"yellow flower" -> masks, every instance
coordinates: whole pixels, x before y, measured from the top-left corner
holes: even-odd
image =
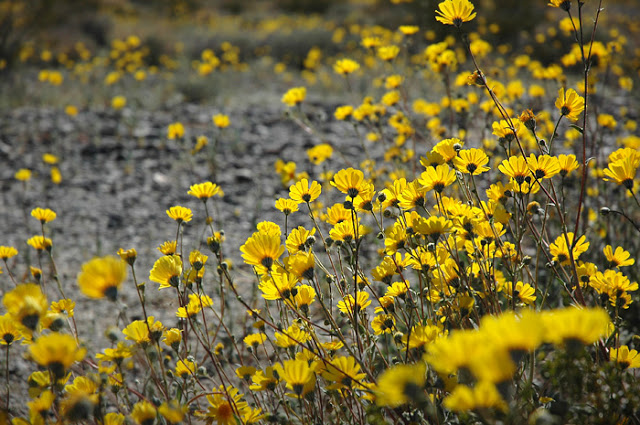
[[[332,146],[326,143],[322,143],[307,150],[307,154],[310,160],[313,164],[318,165],[325,161],[326,159],[330,158],[333,152]]]
[[[455,170],[451,169],[448,165],[444,164],[436,167],[428,167],[426,171],[422,173],[418,182],[422,185],[424,190],[428,192],[429,191],[434,190],[438,193],[442,193],[445,188],[456,181],[456,175]]]
[[[120,248],[117,253],[123,261],[130,265],[134,265],[136,258],[137,260],[137,251],[133,248],[126,250]]]
[[[578,342],[584,344],[592,344],[600,338],[608,334],[608,329],[611,321],[607,312],[601,308],[581,309],[572,307],[563,309],[545,311],[542,316],[543,322],[547,331],[544,339],[557,345],[564,343],[569,343]]]
[[[412,35],[418,32],[419,31],[419,27],[414,25],[401,25],[398,29],[402,34],[407,35]]]
[[[23,338],[22,332],[20,331],[20,327],[10,315],[6,314],[0,317],[0,345],[10,345],[14,342],[19,340]]]
[[[548,6],[559,8],[564,9],[562,10],[568,11],[570,10],[571,2],[570,0],[549,0]]]
[[[176,400],[172,400],[169,402],[163,402],[158,409],[158,413],[168,422],[172,424],[177,424],[182,422],[185,414],[188,410],[187,406],[180,405]]]
[[[206,411],[197,411],[195,415],[206,418],[205,424],[211,425],[215,419],[218,425],[233,425],[237,424],[236,414],[243,415],[247,413],[250,409],[246,401],[242,401],[242,395],[239,390],[231,386],[224,387],[222,384],[219,388],[213,390],[211,395],[206,396],[209,404]]]
[[[496,408],[506,412],[507,406],[494,384],[486,381],[480,381],[472,388],[465,385],[457,385],[450,395],[444,399],[443,404],[447,409],[460,412],[465,411],[472,411],[484,408]]]
[[[251,334],[246,336],[243,340],[243,341],[246,345],[248,348],[252,348],[255,350],[259,345],[263,344],[266,339],[266,334],[262,333],[259,333],[255,334]]]
[[[280,376],[286,383],[286,387],[293,391],[293,395],[297,397],[302,397],[314,389],[316,381],[315,368],[310,366],[306,360],[292,359],[294,360],[285,360],[282,365],[278,364],[274,367]]]
[[[151,425],[156,421],[157,411],[153,404],[147,401],[140,401],[133,406],[131,413],[131,417],[137,424],[142,425]]]
[[[394,45],[391,45],[387,46],[382,46],[378,47],[377,54],[378,57],[384,61],[391,61],[396,58],[399,53],[400,50],[398,46]]]
[[[70,116],[75,116],[78,114],[78,110],[76,106],[72,105],[67,105],[65,108],[65,113]]]
[[[624,159],[621,159],[609,164],[608,168],[603,171],[605,177],[603,179],[606,181],[614,181],[619,185],[623,185],[628,191],[633,191],[634,187],[634,181],[638,166],[638,162],[633,157],[629,156]]]
[[[516,295],[521,302],[526,305],[532,304],[536,299],[535,293],[535,289],[531,285],[527,283],[523,283],[522,281],[518,281],[515,287],[515,291]],[[512,282],[506,282],[504,286],[504,291],[511,299],[513,290]]]
[[[640,368],[640,356],[637,350],[629,350],[628,346],[622,345],[619,349],[611,348],[610,353],[610,360],[618,363],[624,369]]]
[[[274,264],[282,254],[285,248],[281,243],[280,239],[280,235],[261,233],[263,232],[256,232],[240,247],[245,263],[255,266],[262,272],[271,270]]]
[[[152,281],[160,284],[159,289],[178,286],[183,269],[182,259],[176,255],[165,255],[156,261],[150,273],[149,278]]]
[[[127,345],[124,342],[120,341],[115,348],[105,348],[103,353],[97,353],[95,357],[99,360],[107,362],[114,362],[117,364],[121,364],[123,360],[132,356],[133,352],[131,348]]]
[[[173,240],[175,241],[166,241],[164,242],[157,248],[162,254],[167,255],[174,255],[176,251],[177,247],[177,241]]]
[[[351,356],[347,357],[342,356],[338,357],[335,357],[327,364],[322,372],[322,377],[328,381],[334,382],[326,388],[331,389],[351,388],[353,386],[357,387],[366,376],[365,372],[362,372],[359,363]]]
[[[124,425],[125,420],[125,416],[119,413],[111,412],[112,413],[107,413],[104,417],[104,425]]]
[[[321,186],[318,182],[312,181],[310,185],[309,182],[305,177],[290,187],[290,191],[289,195],[291,199],[299,204],[302,203],[309,203],[314,201],[320,196],[321,192]]]
[[[48,306],[47,298],[41,289],[39,285],[31,283],[27,283],[18,285],[12,290],[4,295],[3,299],[3,303],[9,315],[16,321],[32,331],[36,329],[41,317],[46,313]]]
[[[14,178],[20,181],[28,181],[31,177],[32,173],[31,170],[22,168],[15,173]]]
[[[51,168],[51,170],[50,175],[52,183],[56,184],[60,184],[62,180],[62,177],[60,171],[58,167],[55,166]]]
[[[279,198],[275,203],[275,207],[282,212],[287,216],[294,212],[298,211],[298,203],[292,199],[284,198]]]
[[[46,250],[50,250],[52,246],[52,240],[41,235],[35,235],[27,240],[27,244],[31,246],[35,249],[39,251]]]
[[[252,377],[253,384],[250,385],[250,389],[253,391],[267,391],[265,390],[273,391],[278,383],[280,378],[278,373],[274,369],[274,367],[268,366],[264,372],[258,370]]]
[[[217,114],[212,117],[212,120],[215,126],[219,128],[225,128],[229,126],[230,124],[230,120],[228,116],[223,114]]]
[[[358,70],[361,66],[357,62],[351,59],[346,58],[338,60],[335,64],[333,68],[336,73],[340,74],[345,76],[354,72]]]
[[[72,364],[83,359],[86,353],[86,349],[78,347],[74,337],[68,334],[53,333],[41,336],[29,347],[30,356],[38,365],[50,369],[55,379],[61,378],[66,372]]]
[[[281,102],[291,107],[295,106],[301,103],[305,99],[306,95],[306,87],[295,87],[288,90],[282,97]]]
[[[123,96],[119,95],[112,98],[111,105],[114,110],[119,110],[123,109],[126,105],[126,98]]]
[[[187,376],[194,375],[196,371],[197,367],[197,363],[188,359],[183,360],[178,360],[176,364],[175,373],[178,377],[182,378],[186,378]]]
[[[113,256],[107,256],[99,258],[97,257],[82,265],[82,269],[78,276],[78,284],[82,293],[91,298],[98,299],[106,297],[113,301],[117,299],[118,290],[126,277],[126,265],[121,259]]]
[[[480,149],[473,148],[469,149],[461,150],[458,156],[453,159],[455,167],[461,172],[467,174],[478,175],[490,169],[487,165],[489,160],[485,152]]]
[[[174,206],[167,210],[166,211],[167,215],[174,220],[179,223],[187,222],[191,221],[193,215],[191,210],[188,208],[180,206]]]
[[[566,236],[560,235],[549,247],[550,252],[553,257],[553,260],[563,265],[569,264],[570,260],[570,256],[568,246],[573,245],[574,235],[572,232],[568,232]],[[572,251],[573,259],[577,260],[580,255],[588,250],[590,243],[586,241],[586,236],[582,235],[575,244]]]
[[[208,181],[202,183],[191,185],[188,194],[198,198],[205,201],[209,198],[221,193],[220,187],[216,184]]]
[[[158,341],[166,329],[161,322],[155,320],[154,316],[149,316],[146,323],[142,320],[137,320],[130,323],[122,332],[126,336],[126,340],[130,340],[145,347],[150,341]]]
[[[176,328],[172,328],[165,331],[164,337],[162,341],[168,346],[175,349],[177,348],[182,340],[181,330]]]
[[[426,381],[426,365],[423,361],[415,364],[401,364],[387,368],[378,378],[377,385],[375,389],[376,399],[376,403],[380,406],[387,406],[394,408],[413,401],[417,401],[423,397],[423,387]]]
[[[331,181],[331,185],[337,188],[342,192],[353,199],[357,196],[364,187],[364,175],[362,171],[351,168],[343,169],[334,175],[333,181]]]
[[[351,294],[347,294],[342,301],[338,302],[337,307],[343,314],[353,315],[354,307],[355,303],[355,312],[360,313],[364,309],[371,304],[371,300],[369,300],[369,293],[362,291],[357,291],[355,301],[354,303],[354,298]]]
[[[560,110],[562,116],[566,116],[570,121],[576,121],[581,113],[584,111],[585,105],[585,101],[583,97],[577,94],[576,90],[568,89],[565,94],[564,88],[559,88],[558,97],[554,105]]]
[[[614,267],[618,268],[633,265],[635,262],[635,258],[630,258],[631,254],[623,248],[619,246],[614,251],[611,245],[607,245],[604,249],[604,254],[606,258],[610,262],[610,267]]]
[[[5,260],[5,261],[10,258],[11,258],[19,253],[18,252],[14,247],[10,246],[0,246],[0,259]]]
[[[53,165],[57,164],[59,160],[57,156],[53,154],[49,153],[46,153],[42,155],[42,159],[46,164]]]
[[[177,312],[176,316],[182,318],[187,318],[192,317],[197,314],[201,312],[203,308],[213,306],[213,301],[208,295],[189,294],[189,300],[188,304],[184,307],[180,307]]]
[[[558,164],[560,168],[560,174],[563,178],[568,176],[574,171],[578,169],[580,165],[579,165],[574,154],[564,155],[566,154],[562,154],[558,156]]]
[[[285,348],[291,347],[296,345],[303,344],[311,340],[311,336],[305,330],[301,329],[298,325],[294,323],[286,329],[281,332],[283,333],[275,332],[275,344],[280,347]]]
[[[436,16],[436,20],[446,25],[453,25],[457,27],[461,26],[463,22],[468,22],[474,19],[476,15],[474,11],[474,5],[468,0],[446,0],[438,4],[439,9],[435,12],[440,16]]]
[[[170,140],[180,139],[184,137],[185,133],[185,130],[183,124],[179,122],[175,122],[175,123],[170,124],[167,129],[167,138]]]
[[[334,113],[334,117],[338,120],[344,120],[350,116],[352,115],[354,109],[353,106],[349,105],[345,105],[337,107]]]
[[[293,294],[294,289],[299,280],[297,276],[291,273],[284,272],[282,273],[278,273],[264,274],[261,278],[258,288],[263,292],[262,297],[268,300],[289,299]]]

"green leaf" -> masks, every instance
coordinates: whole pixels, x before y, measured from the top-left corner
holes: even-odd
[[[584,131],[583,128],[580,127],[574,124],[571,124],[570,127],[575,129],[581,133],[582,135]]]

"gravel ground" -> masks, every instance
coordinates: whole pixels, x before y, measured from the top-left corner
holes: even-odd
[[[136,248],[139,256],[136,268],[139,279],[145,280],[155,260],[161,255],[156,249],[163,241],[175,239],[176,224],[164,213],[172,205],[183,205],[193,209],[195,219],[184,228],[185,250],[195,247],[202,238],[204,211],[198,200],[187,194],[190,185],[208,180],[218,183],[225,192],[224,198],[215,198],[214,214],[216,225],[226,231],[226,255],[236,264],[235,276],[239,285],[253,285],[254,279],[249,270],[242,265],[239,249],[259,221],[271,220],[282,224],[282,215],[272,206],[275,199],[288,194],[274,171],[274,162],[280,158],[297,161],[300,170],[312,171],[313,167],[306,158],[306,149],[320,142],[319,138],[307,133],[285,116],[283,105],[273,102],[263,105],[246,106],[225,111],[233,123],[221,136],[217,151],[217,169],[211,166],[203,152],[193,157],[174,140],[167,140],[167,125],[178,120],[186,126],[189,147],[197,135],[204,134],[212,138],[215,133],[211,118],[219,109],[188,104],[161,111],[122,110],[84,110],[72,118],[58,110],[26,107],[0,114],[0,245],[15,246],[21,253],[10,261],[11,270],[22,281],[29,281],[28,264],[38,265],[37,254],[25,241],[40,231],[38,223],[28,213],[37,206],[52,208],[59,216],[46,228],[54,242],[54,256],[65,292],[76,301],[76,319],[91,354],[104,347],[103,331],[117,323],[118,308],[108,301],[89,299],[78,292],[76,278],[82,264],[95,256],[115,254],[119,248]],[[326,140],[348,158],[361,159],[359,144],[347,124],[334,121],[332,114],[336,105],[309,103],[305,104],[306,112]],[[155,283],[148,289],[150,309],[170,326],[175,325],[176,303],[168,293],[155,290]],[[25,382],[34,365],[14,360],[9,372],[20,389],[13,391],[16,406],[24,405]],[[129,318],[140,315],[137,297],[129,276],[120,296],[121,301],[130,306]],[[41,160],[44,153],[53,153],[60,158],[59,166],[63,180],[59,185],[51,184],[48,174],[50,167]],[[26,185],[14,179],[14,173],[21,168],[33,169],[34,175]],[[308,224],[303,214],[293,215],[289,225]],[[12,285],[6,272],[0,278],[2,293]],[[44,272],[50,269],[49,260],[42,258]]]

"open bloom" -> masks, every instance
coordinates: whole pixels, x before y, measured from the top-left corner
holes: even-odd
[[[215,195],[221,195],[220,187],[216,184],[209,181],[202,183],[191,185],[188,194],[196,197],[204,201],[211,197]]]
[[[294,201],[298,203],[307,203],[312,202],[318,198],[321,192],[321,187],[319,183],[315,181],[310,182],[305,178],[301,179],[301,180],[290,187],[290,198]]]
[[[178,223],[187,222],[191,221],[193,215],[191,210],[188,208],[180,206],[174,206],[167,210],[166,212],[169,217],[173,219]]]
[[[454,158],[454,164],[459,171],[467,174],[478,175],[490,169],[490,167],[486,166],[489,160],[488,157],[484,151],[480,149],[472,148],[473,149],[461,150],[458,156]]]
[[[41,336],[29,347],[30,357],[39,365],[50,369],[56,379],[63,377],[67,370],[74,362],[82,360],[86,353],[86,349],[78,347],[75,338],[68,334],[53,333]]]
[[[306,94],[306,87],[295,87],[288,90],[283,96],[281,100],[283,103],[291,107],[295,106],[301,103],[305,100]]]
[[[343,75],[347,75],[352,73],[358,70],[360,66],[357,62],[351,59],[345,58],[346,59],[341,59],[337,61],[334,65],[334,71],[339,74]]]
[[[270,271],[275,262],[282,254],[285,248],[281,243],[279,234],[269,234],[261,232],[256,232],[247,240],[245,244],[240,247],[244,259],[247,264],[255,266],[262,271]]]
[[[637,170],[637,164],[633,157],[627,157],[627,158],[619,160],[609,164],[608,168],[604,170],[604,181],[613,181],[620,185],[622,185],[630,191],[633,191],[634,185],[634,181]]]
[[[44,224],[54,220],[56,217],[56,213],[50,209],[46,208],[47,209],[40,208],[36,208],[31,211],[31,215],[39,221]]]
[[[179,279],[182,272],[182,261],[180,257],[176,255],[165,255],[156,261],[150,273],[149,278],[151,281],[159,283],[160,285],[159,289],[170,287],[177,287],[179,283]]]
[[[27,283],[18,285],[12,290],[4,295],[2,301],[11,318],[20,323],[27,328],[31,330],[35,330],[42,316],[46,313],[48,306],[47,298],[41,289],[39,285],[31,283]]]
[[[560,111],[562,115],[567,117],[570,121],[576,121],[581,113],[584,111],[585,105],[585,101],[583,97],[577,94],[576,90],[569,89],[565,92],[564,88],[559,88],[558,97],[555,103],[555,105]]]
[[[100,258],[95,258],[84,264],[78,278],[78,283],[81,291],[90,298],[100,299],[106,297],[113,301],[117,298],[118,291],[126,276],[126,263],[113,255]]]
[[[331,181],[331,185],[337,188],[342,192],[346,194],[353,199],[360,193],[364,186],[364,174],[361,170],[357,170],[352,168],[343,169],[334,175],[333,181]]]
[[[436,20],[446,25],[453,25],[457,27],[461,26],[463,22],[467,22],[472,20],[476,17],[476,12],[474,12],[474,5],[468,0],[446,0],[438,4],[439,9],[435,12],[440,16],[436,16]]]

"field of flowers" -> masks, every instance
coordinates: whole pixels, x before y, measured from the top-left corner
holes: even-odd
[[[353,424],[640,424],[638,258],[640,254],[639,136],[640,6],[633,1],[540,0],[535,5],[497,0],[443,0],[257,1],[251,6],[235,1],[158,0],[156,8],[129,0],[60,1],[55,9],[46,1],[0,0],[0,297],[0,425],[91,424],[109,425],[346,423]]]

